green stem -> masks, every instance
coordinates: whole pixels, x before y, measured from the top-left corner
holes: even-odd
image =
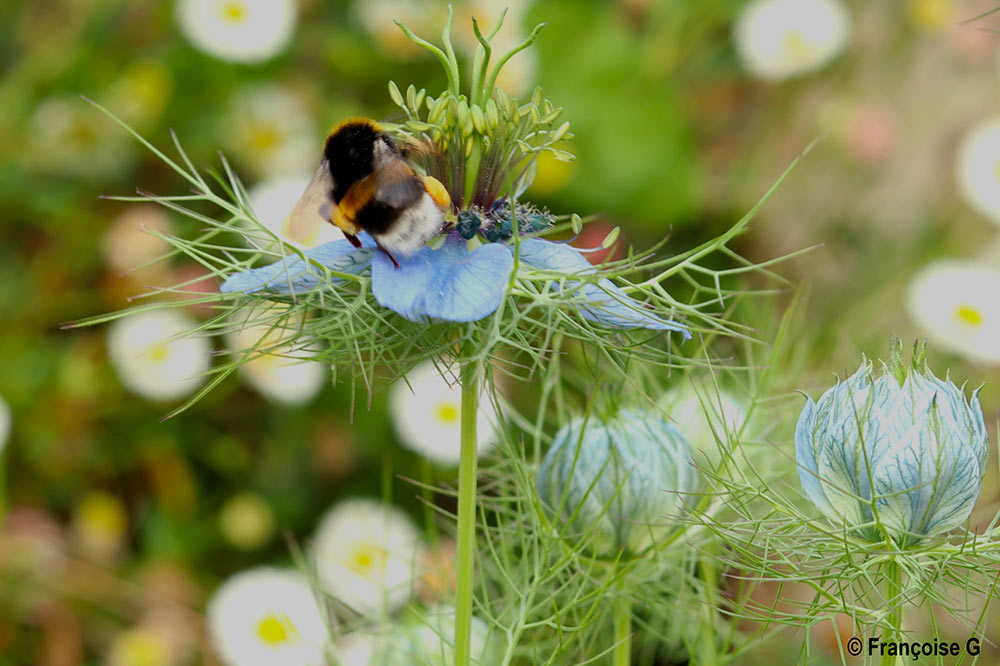
[[[482,380],[482,363],[477,359],[464,361],[461,370],[462,399],[461,404],[461,442],[459,472],[458,505],[456,617],[454,644],[455,654],[455,666],[468,666],[470,662],[470,649],[476,531],[477,465],[477,418]]]
[[[715,629],[716,611],[718,607],[719,569],[715,559],[718,551],[718,544],[713,541],[705,545],[706,557],[699,562],[700,575],[704,586],[702,602],[702,617],[698,631],[698,637],[696,651],[697,659],[692,662],[701,666],[713,666],[718,663],[719,647]]]
[[[613,666],[631,666],[632,621],[632,615],[631,600],[624,594],[625,582],[625,576],[621,577],[617,585],[618,593],[614,602],[614,639],[615,645],[613,655]]]
[[[889,629],[881,642],[894,642],[899,643],[902,639],[902,602],[901,598],[902,584],[902,570],[898,562],[894,559],[889,559],[885,566],[885,601],[889,608],[887,617]],[[882,666],[894,666],[901,661],[901,657],[885,654],[881,660]]]

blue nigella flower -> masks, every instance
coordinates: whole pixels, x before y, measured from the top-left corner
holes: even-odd
[[[987,456],[988,438],[976,390],[968,401],[961,389],[948,380],[937,379],[922,363],[922,352],[918,351],[912,368],[904,368],[896,346],[893,359],[878,375],[866,359],[854,375],[826,391],[816,403],[809,398],[799,418],[795,439],[800,481],[807,496],[827,517],[873,541],[885,538],[877,523],[900,545],[912,544],[925,537],[951,530],[966,521],[980,492]]]
[[[366,234],[359,234],[362,248],[355,248],[346,239],[333,241],[306,251],[307,262],[297,255],[268,265],[229,276],[219,289],[224,293],[251,293],[263,291],[280,294],[299,293],[333,286],[343,281],[324,272],[320,265],[335,273],[359,274],[370,268],[373,293],[378,303],[411,321],[439,320],[469,323],[486,317],[498,308],[506,292],[514,264],[514,245],[502,242],[482,244],[469,252],[466,240],[453,231],[439,248],[424,247],[410,257],[397,257],[399,268],[395,267],[387,255],[376,248],[373,240]],[[640,328],[678,332],[686,339],[691,338],[688,330],[680,324],[656,316],[607,279],[585,284],[569,279],[564,284],[581,316],[593,322],[616,328]],[[570,276],[591,273],[596,270],[578,250],[566,244],[534,238],[523,238],[520,243],[519,261],[527,267]]]
[[[628,555],[640,555],[677,528],[676,519],[685,509],[689,494],[697,490],[698,482],[690,444],[677,429],[656,414],[637,410],[622,410],[614,419],[603,421],[595,417],[575,420],[560,429],[538,470],[536,484],[542,505],[569,537],[582,540],[589,551],[598,556],[612,556],[624,550]]]

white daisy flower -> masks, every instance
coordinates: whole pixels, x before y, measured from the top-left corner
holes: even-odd
[[[1000,117],[994,117],[981,122],[969,130],[962,139],[959,146],[956,164],[956,178],[959,192],[970,206],[988,217],[995,223],[1000,224]]]
[[[8,440],[11,428],[12,417],[10,409],[7,403],[0,396],[0,452],[1,454]]]
[[[196,327],[196,322],[177,310],[158,310],[131,315],[117,320],[111,324],[108,334],[108,347],[110,359],[124,385],[136,394],[151,400],[171,400],[190,394],[204,382],[203,373],[209,369],[211,348],[207,339],[202,337],[182,336]]]
[[[418,663],[445,666],[454,663],[454,653],[453,644],[455,627],[456,611],[455,606],[442,604],[430,608],[420,615],[422,622],[414,628],[415,648],[414,654],[419,655],[420,659]],[[474,663],[487,664],[496,663],[497,659],[487,624],[477,617],[473,616],[471,622],[470,654]]]
[[[215,593],[207,606],[207,624],[215,647],[224,663],[230,666],[324,666],[328,663],[325,656],[329,642],[326,619],[306,578],[294,571],[260,566],[229,578]]]
[[[779,80],[820,68],[841,52],[846,45],[850,34],[850,16],[839,0],[755,0],[744,8],[737,19],[734,31],[735,46],[745,70],[762,79]]]
[[[378,666],[401,663],[429,666],[448,666],[454,663],[453,645],[456,611],[453,605],[437,605],[419,613],[419,617],[411,617],[403,621],[381,626],[377,631],[358,631],[348,633],[337,639],[336,651],[340,666]],[[473,616],[471,622],[470,654],[474,664],[495,664],[499,661],[488,626],[480,618]]]
[[[436,463],[443,465],[454,465],[459,462],[461,443],[461,389],[457,382],[446,380],[433,362],[427,361],[406,374],[406,381],[400,380],[392,388],[390,398],[390,408],[396,433],[404,445]],[[481,398],[477,422],[477,449],[481,455],[495,443],[496,418],[494,410],[485,392]]]
[[[320,391],[326,380],[326,366],[313,360],[319,350],[307,346],[292,346],[282,345],[284,330],[280,328],[272,328],[265,324],[248,324],[238,331],[227,335],[229,348],[241,350],[250,348],[263,349],[267,352],[254,357],[240,365],[239,372],[248,385],[267,399],[279,404],[292,406],[306,404]]]
[[[242,88],[232,97],[231,107],[222,127],[224,141],[228,149],[263,177],[270,178],[309,173],[315,170],[321,146],[317,138],[314,120],[299,96],[290,90],[274,85],[260,85]]]
[[[297,16],[297,8],[295,0],[178,0],[177,15],[182,31],[193,46],[207,54],[224,61],[244,63],[258,63],[272,58],[281,52],[289,43],[294,32]]]
[[[410,598],[421,546],[417,529],[403,511],[374,500],[358,499],[343,502],[334,507],[321,519],[313,540],[313,554],[318,575],[326,591],[341,602],[361,614],[387,613],[404,604]]]
[[[365,631],[353,631],[337,638],[336,653],[338,666],[382,666],[386,664],[413,663],[413,646],[403,627],[394,624],[380,628],[380,633]]]
[[[163,207],[155,204],[144,204],[131,207],[124,213],[111,222],[102,239],[102,253],[109,268],[118,273],[135,272],[143,279],[166,269],[165,261],[158,264],[152,262],[168,253],[173,247],[161,236],[173,233],[173,227]]]
[[[420,47],[413,43],[394,22],[398,20],[417,34],[426,34],[430,18],[434,11],[427,0],[364,0],[352,3],[352,9],[358,21],[386,54],[399,58],[411,56],[420,51]]]
[[[319,215],[309,217],[305,220],[293,225],[289,215],[297,203],[311,180],[311,176],[304,175],[278,178],[263,182],[252,188],[249,192],[251,206],[257,217],[258,221],[282,240],[299,248],[311,248],[335,240],[343,239],[344,235],[336,226],[323,221]]]
[[[972,360],[992,364],[1000,364],[1000,271],[968,262],[941,260],[928,265],[916,274],[910,284],[907,304],[911,316],[933,342],[943,347],[963,355]]]
[[[129,135],[120,131],[99,111],[80,99],[68,96],[55,96],[40,101],[35,107],[29,126],[24,131],[27,146],[19,156],[24,164],[44,171],[91,179],[119,172],[128,167],[131,147],[124,138]]]

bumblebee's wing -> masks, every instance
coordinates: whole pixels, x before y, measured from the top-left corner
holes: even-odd
[[[401,159],[397,159],[385,163],[372,174],[373,186],[372,199],[380,205],[392,210],[402,210],[416,203],[426,191],[421,180],[407,163]]]
[[[328,210],[328,206],[332,204],[333,179],[325,159],[319,168],[289,215],[287,222],[288,236],[294,238],[309,237],[311,229],[316,227],[317,221],[331,223],[329,217],[324,215],[320,210]]]

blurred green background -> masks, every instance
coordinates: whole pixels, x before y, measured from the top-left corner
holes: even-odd
[[[199,613],[206,597],[225,576],[258,563],[291,561],[288,544],[308,537],[319,514],[346,495],[381,495],[386,477],[399,504],[421,517],[413,486],[399,478],[425,474],[420,458],[397,443],[383,393],[349,422],[349,390],[327,385],[301,405],[271,402],[235,376],[176,419],[160,420],[180,401],[152,402],[127,391],[108,359],[105,326],[61,331],[62,323],[121,308],[149,288],[200,278],[202,268],[179,260],[128,273],[151,252],[135,225],[168,226],[183,234],[197,225],[174,214],[98,198],[142,190],[182,195],[186,184],[80,95],[107,106],[157,146],[168,147],[172,128],[197,166],[217,165],[221,149],[248,186],[312,171],[326,129],[348,115],[400,120],[386,93],[387,80],[437,90],[445,84],[436,60],[402,42],[390,19],[399,17],[421,34],[440,32],[444,3],[301,0],[292,43],[264,63],[230,63],[195,49],[178,23],[174,3],[114,0],[6,1],[0,5],[0,292],[0,395],[11,410],[11,435],[1,455],[7,511],[0,546],[0,664],[104,664],[117,635],[143,622],[166,626],[184,650],[173,664],[212,663]],[[809,292],[797,330],[794,386],[816,393],[867,355],[884,355],[890,333],[907,339],[928,334],[906,310],[907,286],[928,262],[947,257],[997,267],[996,225],[964,201],[955,183],[956,154],[963,133],[998,110],[997,16],[961,23],[993,7],[989,2],[946,0],[847,4],[854,30],[844,52],[820,69],[783,81],[762,81],[744,71],[732,42],[733,24],[744,3],[727,0],[693,2],[540,0],[514,4],[511,39],[546,21],[534,54],[518,56],[503,84],[510,94],[526,94],[537,81],[573,124],[575,163],[543,162],[528,198],[559,213],[599,214],[590,243],[620,224],[627,242],[641,249],[670,233],[664,252],[679,251],[721,232],[747,212],[812,140],[822,138],[764,207],[738,247],[750,259],[761,260],[816,246],[776,270]],[[931,367],[971,386],[987,383],[981,395],[989,424],[996,423],[1000,394],[996,365],[931,344]],[[995,464],[973,519],[989,521],[997,505]],[[504,2],[459,3],[458,16],[495,17]],[[222,519],[226,507],[260,528],[249,536]],[[749,659],[785,663],[772,646]],[[435,480],[451,481],[454,471],[435,467]],[[774,445],[791,447],[790,431]]]

